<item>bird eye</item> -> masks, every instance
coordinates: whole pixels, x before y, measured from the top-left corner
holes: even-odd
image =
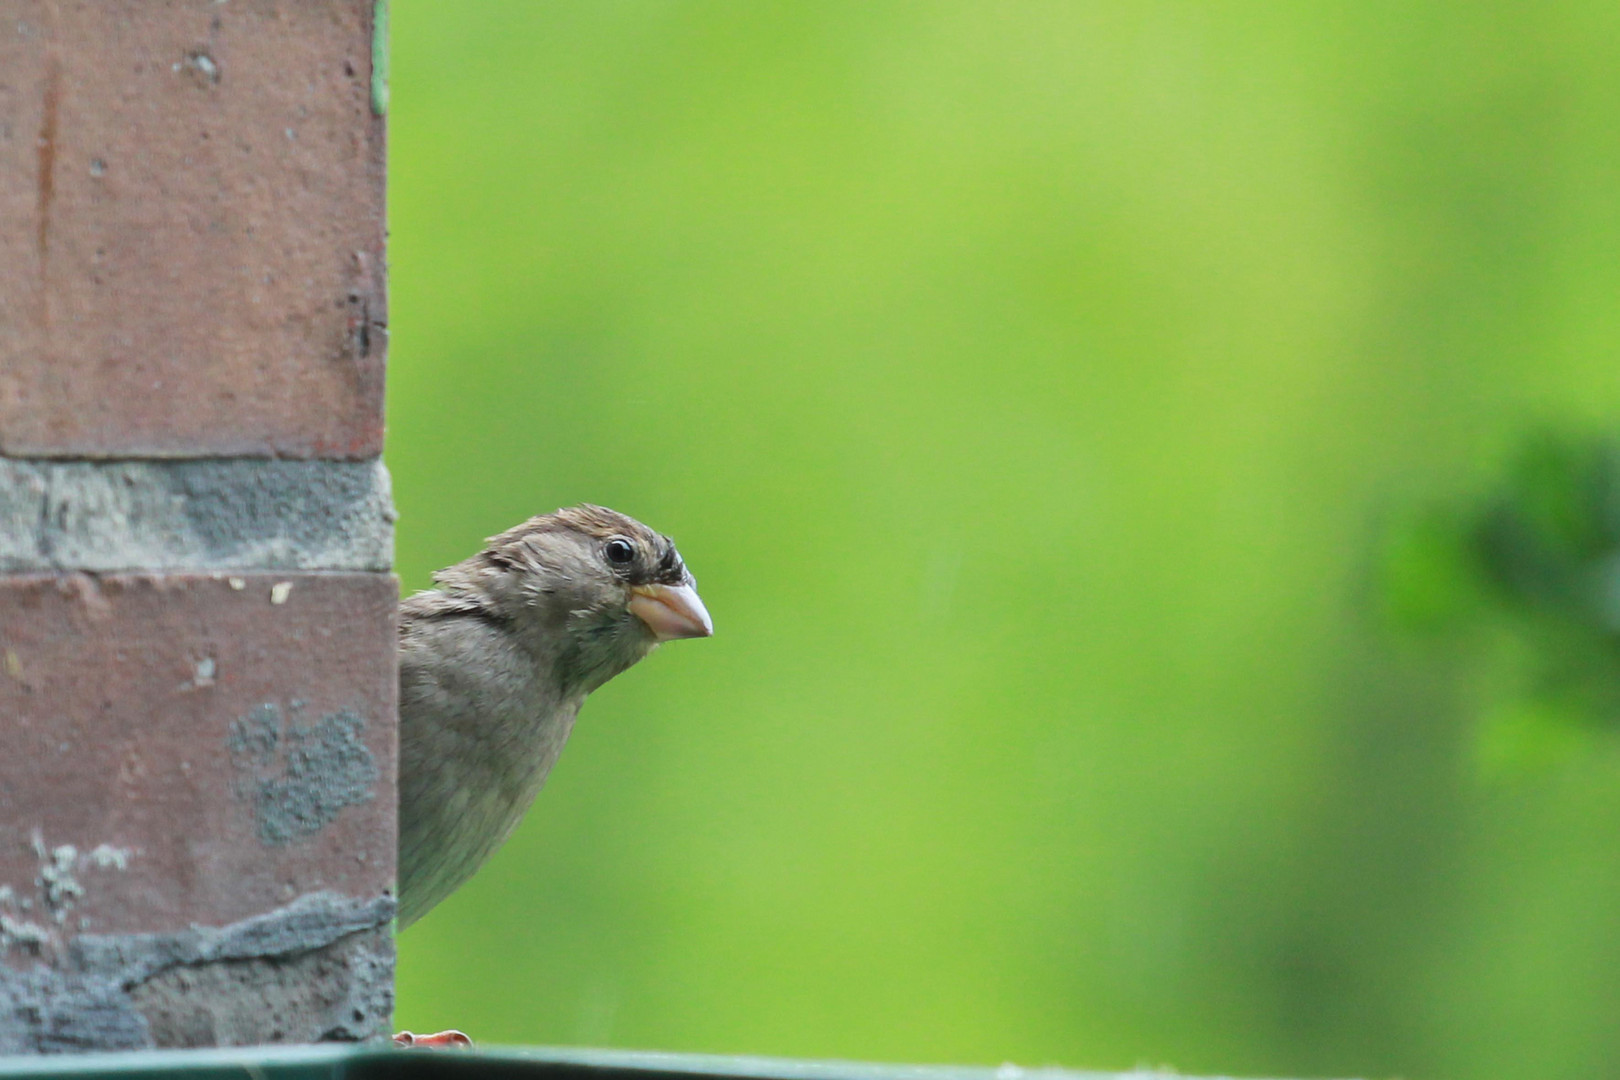
[[[620,538],[610,539],[604,546],[603,551],[605,557],[610,564],[617,566],[627,565],[633,561],[635,553],[633,545],[627,540]]]

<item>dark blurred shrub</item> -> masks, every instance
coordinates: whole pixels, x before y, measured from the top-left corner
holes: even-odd
[[[1383,534],[1380,593],[1385,612],[1398,629],[1467,642],[1470,659],[1465,663],[1484,718],[1481,749],[1487,765],[1524,764],[1564,753],[1580,731],[1620,731],[1620,438],[1542,430],[1527,437],[1504,471],[1482,495],[1422,506],[1405,512]]]

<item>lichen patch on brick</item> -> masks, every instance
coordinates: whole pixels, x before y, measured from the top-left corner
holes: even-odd
[[[36,873],[30,883],[0,883],[0,964],[17,952],[30,957],[52,954],[60,950],[71,914],[94,885],[101,872],[126,870],[135,851],[104,842],[85,852],[72,843],[49,844],[37,829],[27,842],[36,862]]]
[[[30,955],[40,955],[54,943],[55,935],[51,928],[38,922],[8,915],[0,911],[0,956],[9,953],[14,949],[19,949]]]
[[[40,875],[36,882],[42,890],[46,906],[57,923],[63,923],[74,905],[86,892],[75,872],[79,856],[77,848],[71,844],[62,844],[48,850],[38,832],[33,839],[33,847],[40,860]]]
[[[86,856],[92,865],[104,869],[126,870],[129,865],[130,858],[133,853],[130,848],[123,848],[104,843],[98,845],[93,849]]]
[[[294,700],[285,707],[273,702],[264,703],[231,723],[226,744],[239,779],[234,790],[252,804],[257,835],[262,844],[280,846],[314,837],[345,808],[370,801],[380,774],[374,756],[363,740],[365,721],[353,710],[339,709],[307,724],[300,721],[304,703]]]

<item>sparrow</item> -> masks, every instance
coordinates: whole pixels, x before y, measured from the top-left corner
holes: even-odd
[[[479,553],[432,576],[437,587],[408,597],[400,606],[398,929],[408,927],[467,880],[509,837],[539,792],[564,746],[587,695],[670,639],[709,637],[714,627],[674,542],[621,513],[588,504],[538,516],[488,540]]]

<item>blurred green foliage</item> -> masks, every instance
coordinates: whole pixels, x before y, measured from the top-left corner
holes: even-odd
[[[1594,3],[1083,3],[551,3],[394,4],[391,118],[393,281],[389,460],[401,509],[398,564],[407,589],[526,515],[587,498],[628,511],[677,537],[716,619],[716,638],[671,646],[595,695],[535,812],[483,874],[401,939],[400,1024],[418,1029],[457,1025],[484,1039],[899,1060],[1174,1066],[1244,1074],[1582,1078],[1620,1070],[1619,754],[1604,727],[1565,721],[1547,641],[1594,649],[1613,608],[1560,599],[1558,574],[1600,566],[1608,535],[1577,468],[1517,481],[1525,440],[1550,416],[1581,430],[1620,417],[1618,7]],[[1455,524],[1476,513],[1524,579],[1479,573],[1477,536]],[[1524,490],[1505,517],[1483,512],[1491,492]]]
[[[1517,694],[1499,684],[1483,697],[1488,720],[1481,739],[1482,760],[1492,771],[1527,766],[1541,768],[1584,746],[1583,733],[1620,728],[1620,439],[1544,429],[1531,432],[1500,480],[1471,506],[1428,507],[1394,524],[1386,541],[1384,585],[1387,609],[1404,628],[1464,634],[1504,674],[1520,668],[1523,685]]]

